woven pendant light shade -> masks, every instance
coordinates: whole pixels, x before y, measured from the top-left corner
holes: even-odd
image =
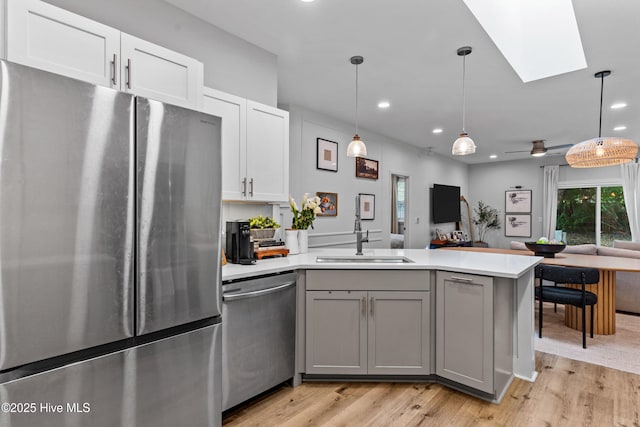
[[[576,144],[570,148],[565,157],[570,166],[576,168],[581,168],[604,167],[622,164],[633,161],[638,151],[638,145],[629,139],[612,137],[601,137],[602,125],[602,112],[603,96],[604,78],[612,73],[609,69],[598,72],[593,76],[601,80],[600,101],[600,113],[598,137]]]
[[[570,148],[566,155],[566,159],[571,166],[575,168],[581,168],[602,167],[616,165],[633,161],[638,151],[638,146],[631,140],[622,138],[606,137],[599,137],[576,144]]]

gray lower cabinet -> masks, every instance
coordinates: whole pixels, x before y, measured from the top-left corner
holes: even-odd
[[[487,393],[494,394],[494,315],[493,278],[484,276],[438,271],[436,275],[436,375]]]
[[[430,293],[425,291],[347,291],[322,290],[306,292],[306,374],[334,374],[426,375],[430,374],[429,360],[430,344]]]
[[[306,372],[314,374],[367,374],[367,316],[366,311],[367,291],[333,291],[307,291],[306,296]]]
[[[429,322],[430,292],[389,291],[371,291],[369,295],[368,326],[367,330],[368,344],[368,374],[393,374],[425,375],[430,373],[429,364],[430,340]]]

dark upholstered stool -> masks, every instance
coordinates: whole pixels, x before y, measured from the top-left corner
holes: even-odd
[[[590,337],[593,338],[594,306],[597,302],[597,295],[591,292],[586,291],[586,284],[594,284],[599,282],[599,270],[594,268],[577,268],[538,264],[535,268],[535,277],[539,279],[539,284],[535,289],[535,295],[539,302],[539,337],[542,338],[543,312],[543,302],[550,302],[562,304],[567,304],[582,308],[582,322],[583,348],[586,348],[586,307],[591,306],[590,314],[591,324]],[[580,289],[570,288],[562,286],[564,284],[575,284],[582,285]],[[543,280],[553,282],[554,286],[543,286]]]

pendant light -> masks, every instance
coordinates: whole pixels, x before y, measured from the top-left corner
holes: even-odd
[[[467,155],[475,153],[476,149],[476,146],[473,140],[469,137],[465,130],[465,82],[466,60],[466,56],[472,52],[472,48],[469,46],[458,48],[457,55],[463,57],[463,69],[462,88],[463,96],[462,119],[462,131],[459,138],[454,143],[452,149],[452,155]]]
[[[634,160],[638,150],[638,145],[629,139],[612,137],[601,137],[603,93],[603,88],[604,78],[612,73],[608,70],[604,70],[596,73],[593,77],[601,79],[599,132],[597,137],[574,145],[570,148],[565,157],[571,167],[578,168],[604,167],[626,163]]]
[[[347,148],[347,157],[363,157],[367,155],[367,151],[366,146],[360,138],[358,134],[358,65],[363,63],[363,56],[354,56],[350,58],[350,63],[356,66],[355,93],[355,134],[352,141],[350,143]]]

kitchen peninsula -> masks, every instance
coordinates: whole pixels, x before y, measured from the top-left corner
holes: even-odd
[[[222,279],[226,282],[293,270],[297,272],[296,349],[295,383],[308,380],[355,379],[435,381],[485,399],[499,403],[514,376],[535,381],[534,354],[533,267],[541,261],[541,257],[451,251],[410,249],[402,250],[380,249],[365,250],[363,257],[356,257],[354,249],[322,249],[303,254],[258,261],[255,266],[228,264],[223,268]]]

